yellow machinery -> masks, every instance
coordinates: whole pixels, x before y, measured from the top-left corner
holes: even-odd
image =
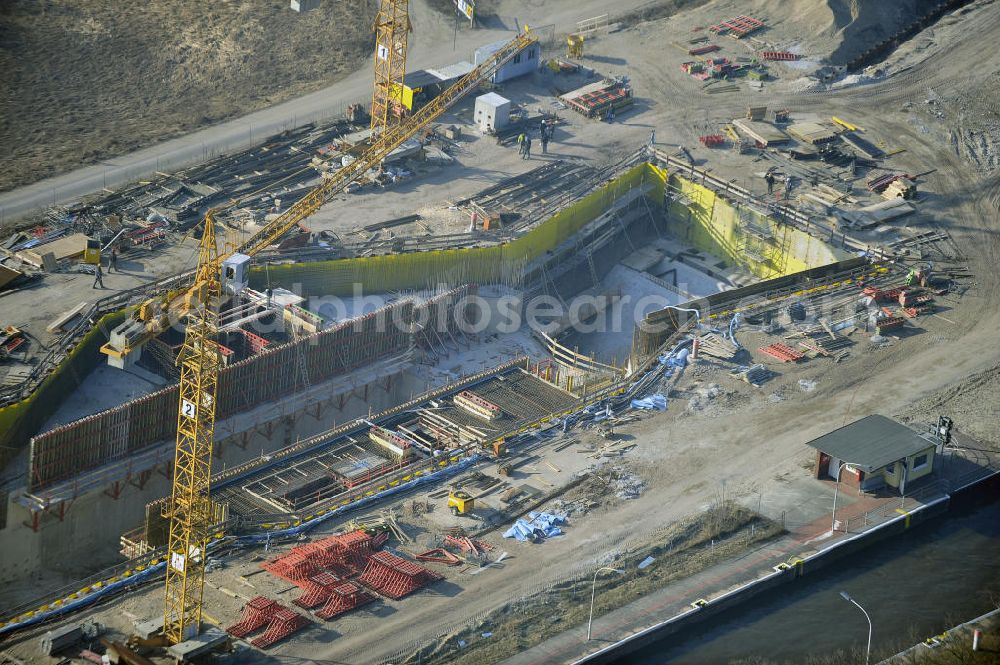
[[[567,36],[567,57],[580,59],[583,58],[584,50],[584,36],[580,34],[571,34]]]
[[[861,127],[840,118],[833,116],[835,117],[831,117],[832,122],[839,126],[843,127],[845,129],[851,131],[865,131]]]
[[[88,239],[86,243],[86,247],[83,258],[84,263],[95,265],[100,263],[101,259],[101,246],[99,240]]]
[[[504,439],[499,439],[494,441],[492,445],[492,450],[495,458],[499,459],[507,454],[507,447],[506,443]]]
[[[374,61],[374,89],[370,117],[370,126],[374,136],[385,131],[390,125],[398,123],[404,113],[404,109],[401,98],[406,71],[406,61],[408,34],[412,29],[408,16],[408,0],[381,0],[374,27],[376,38],[376,49]]]
[[[526,29],[452,86],[404,121],[387,127],[372,138],[369,148],[350,164],[342,168],[241,245],[237,251],[220,256],[215,235],[214,209],[206,213],[194,283],[190,288],[178,290],[138,308],[137,314],[148,318],[143,340],[131,343],[134,347],[163,331],[167,318],[162,314],[173,307],[187,316],[185,340],[177,360],[181,368],[174,472],[171,501],[165,511],[171,525],[168,542],[163,639],[173,645],[199,634],[201,625],[206,549],[216,520],[210,498],[210,481],[218,375],[221,363],[217,340],[218,314],[225,292],[222,268],[235,258],[245,262],[320,208],[326,200],[340,192],[426,126],[537,39]],[[455,494],[463,513],[472,508],[472,498],[463,492]]]
[[[465,515],[469,513],[474,509],[475,501],[473,497],[467,492],[463,490],[450,490],[447,503],[452,515]]]

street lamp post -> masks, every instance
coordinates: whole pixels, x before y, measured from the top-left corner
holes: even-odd
[[[868,634],[868,639],[866,653],[865,665],[869,665],[870,659],[872,632],[872,623],[869,615],[865,609],[858,603],[845,591],[841,591],[840,596],[847,601],[850,602],[860,609],[868,622],[869,629]]]
[[[593,578],[592,589],[592,594],[588,624],[587,642],[590,641],[592,636],[592,626],[594,605],[596,593],[596,580],[599,573],[603,571],[608,571],[620,574],[624,574],[623,570],[607,567],[601,567],[595,571]]]
[[[839,488],[840,480],[843,468],[851,462],[842,462],[838,468],[836,476],[836,482],[831,521],[831,531],[835,531],[836,523],[836,515],[837,503],[839,492]]]

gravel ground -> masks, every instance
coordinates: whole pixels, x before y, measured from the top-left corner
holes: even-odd
[[[323,1],[316,10],[301,15],[289,9],[288,2],[199,2],[195,0],[124,4],[107,0],[22,0],[0,3],[0,150],[6,156],[0,165],[0,192],[105,159],[324,87],[357,68],[370,52],[375,4],[367,0]]]

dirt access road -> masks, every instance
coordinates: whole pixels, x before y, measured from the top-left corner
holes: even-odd
[[[98,164],[81,168],[0,194],[0,226],[49,205],[66,203],[105,188],[112,188],[141,179],[159,171],[173,170],[237,148],[244,148],[273,134],[314,121],[342,116],[347,105],[357,102],[370,104],[372,81],[371,56],[358,70],[328,87],[270,107],[135,151],[105,158]],[[410,11],[413,32],[409,40],[408,70],[445,65],[471,59],[474,49],[481,45],[513,36],[514,24],[553,25],[557,33],[570,31],[578,20],[606,12],[606,4],[596,0],[585,0],[570,3],[539,0],[505,0],[498,3],[483,27],[475,30],[463,28],[456,31],[454,23],[422,0],[411,0]],[[16,155],[32,146],[31,134],[13,136],[8,151]],[[618,12],[648,4],[648,0],[623,0],[615,5]],[[113,113],[118,100],[109,99],[104,102],[103,113]],[[230,95],[235,88],[225,87],[213,92],[217,95]],[[76,163],[88,161],[87,155],[78,155]],[[34,155],[30,158],[45,161],[50,157]],[[132,147],[124,138],[121,147]],[[71,167],[74,162],[66,161],[62,167]],[[101,154],[114,154],[114,147]],[[317,66],[307,59],[305,66]],[[14,121],[8,116],[5,125]]]

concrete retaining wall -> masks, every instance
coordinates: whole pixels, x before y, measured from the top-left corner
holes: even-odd
[[[12,493],[8,500],[7,528],[0,530],[0,584],[23,581],[39,570],[53,570],[74,578],[83,577],[102,567],[119,563],[118,535],[143,521],[146,504],[170,493],[170,484],[164,467],[148,476],[140,486],[138,476],[120,484],[117,499],[109,496],[110,486],[102,485],[76,496],[61,520],[54,514],[42,513],[37,524],[33,524],[33,515],[16,500],[18,493]],[[289,403],[282,414],[272,414],[266,419],[246,418],[243,430],[237,422],[220,421],[216,429],[217,440],[213,467],[220,471],[293,445],[300,438],[314,435],[347,421],[389,408],[424,389],[424,383],[397,369],[392,375],[367,378],[345,392],[335,390],[332,382],[315,385],[316,391],[325,393],[321,402]],[[171,457],[172,441],[163,441],[165,456]]]

